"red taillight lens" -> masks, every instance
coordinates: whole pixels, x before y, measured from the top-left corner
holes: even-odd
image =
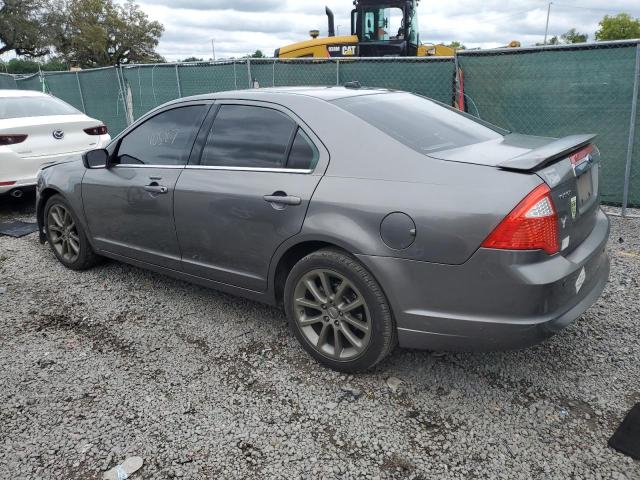
[[[16,184],[16,181],[8,181],[6,182],[0,182],[0,187],[5,186],[10,186]]]
[[[100,126],[84,129],[85,130],[83,131],[89,135],[99,136],[97,135],[106,135],[108,132],[107,126],[102,125]]]
[[[590,154],[593,153],[594,148],[593,145],[588,145],[588,146],[581,149],[576,152],[569,157],[571,162],[574,166],[579,164],[582,160]]]
[[[0,136],[0,146],[4,146],[22,143],[27,139],[28,135],[24,134],[4,134]]]
[[[517,250],[543,250],[549,254],[554,254],[560,251],[558,224],[558,215],[550,194],[550,189],[546,184],[542,184],[532,191],[494,230],[481,245],[487,248]]]

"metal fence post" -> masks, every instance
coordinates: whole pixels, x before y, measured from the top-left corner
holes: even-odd
[[[182,94],[180,80],[179,72],[178,68],[178,64],[175,65],[175,69],[177,84],[178,94],[178,98],[182,98]]]
[[[340,61],[338,58],[336,61],[336,86],[340,86]]]
[[[251,67],[251,59],[249,58],[247,59],[247,63],[249,82],[249,88],[252,88],[253,86],[252,76]]]
[[[273,65],[273,71],[272,86],[275,87],[276,69],[276,64],[277,60],[275,59],[274,58]]]
[[[129,114],[125,91],[126,92],[124,75],[122,69],[122,65],[114,67],[118,82],[119,92],[120,90],[120,96],[122,99],[123,106],[125,117],[126,124],[129,125],[131,124],[130,120],[133,116]]]
[[[86,113],[85,102],[84,103],[83,93],[81,85],[79,78],[79,74],[76,70],[76,77],[78,89],[81,101],[82,109],[83,113],[87,114]]]
[[[640,79],[640,42],[636,46],[636,56],[634,76],[633,93],[631,107],[631,116],[630,123],[629,140],[627,153],[624,184],[622,206],[622,217],[626,216],[627,212],[629,197],[630,180],[635,139],[636,122],[637,114],[637,108]]]
[[[233,60],[234,75],[234,79],[235,89],[236,91],[238,88],[238,82],[237,73],[236,60]]]

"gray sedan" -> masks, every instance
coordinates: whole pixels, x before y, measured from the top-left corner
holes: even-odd
[[[590,134],[555,139],[509,133],[426,98],[403,92],[353,88],[290,88],[227,92],[181,99],[156,108],[123,132],[108,147],[42,170],[39,176],[37,210],[42,242],[48,241],[55,256],[67,267],[82,271],[106,257],[284,308],[290,325],[304,349],[321,363],[344,372],[362,371],[379,363],[396,346],[437,350],[492,350],[528,347],[574,322],[599,298],[609,275],[606,247],[610,223],[599,207],[598,178],[600,155]]]

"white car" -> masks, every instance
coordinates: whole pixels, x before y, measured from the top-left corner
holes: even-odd
[[[12,90],[0,90],[0,194],[9,193],[15,197],[20,197],[26,189],[35,187],[37,174],[42,167],[64,160],[67,156],[105,147],[111,140],[106,127],[103,123],[87,116],[70,105],[55,97],[34,91]]]

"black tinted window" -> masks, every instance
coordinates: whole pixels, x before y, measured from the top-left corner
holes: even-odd
[[[206,112],[206,105],[182,107],[163,112],[148,120],[124,137],[118,150],[118,160],[120,164],[173,165],[182,165],[186,164],[193,142]]]
[[[504,137],[500,132],[468,117],[451,109],[449,109],[423,97],[405,93],[392,93],[388,94],[358,96],[336,100],[335,104],[359,117],[400,142],[423,154],[452,149]]]
[[[287,165],[287,168],[292,169],[312,169],[316,166],[319,157],[319,153],[317,149],[306,134],[299,128],[291,149]]]
[[[258,107],[237,105],[223,105],[217,115],[203,151],[201,165],[213,166],[265,168],[280,168],[285,166],[285,156],[296,125],[291,119],[282,113],[271,109]]]

